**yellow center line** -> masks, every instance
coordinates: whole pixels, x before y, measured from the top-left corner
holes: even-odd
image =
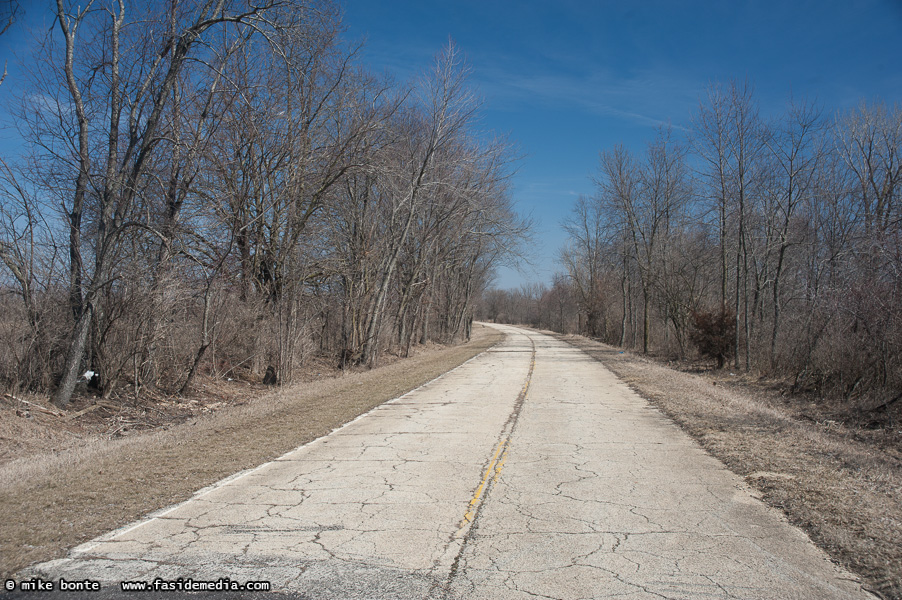
[[[468,509],[460,523],[455,537],[460,537],[468,524],[472,522],[475,517],[482,496],[491,480],[492,484],[497,482],[507,458],[510,442],[509,434],[499,442],[487,467],[481,481],[468,505]],[[527,378],[519,395],[518,402],[525,401],[535,365],[535,352],[533,348],[533,354]],[[510,433],[506,425],[505,429]]]
[[[505,447],[509,439],[505,438],[498,443],[497,447],[480,483],[468,505],[468,510],[460,524],[461,528],[471,521],[474,515],[474,508],[478,503],[487,484],[490,477],[495,470],[499,455]]]

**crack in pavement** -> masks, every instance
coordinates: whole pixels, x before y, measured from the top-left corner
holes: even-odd
[[[262,466],[199,492],[193,499],[75,549],[68,558],[37,566],[25,574],[45,578],[118,580],[187,577],[198,579],[270,580],[276,590],[317,598],[517,599],[644,598],[867,598],[853,576],[840,572],[800,533],[750,495],[748,487],[602,366],[576,349],[541,334],[499,325],[508,335],[503,344],[427,385],[379,407],[337,431]]]
[[[458,570],[444,591],[445,597],[490,598],[500,597],[577,598],[619,597],[638,598],[866,598],[859,585],[843,585],[844,576],[810,542],[750,496],[745,486],[612,375],[570,348],[562,351],[576,359],[568,364],[555,353],[554,341],[539,343],[530,402],[519,417],[515,456],[507,464],[501,486],[492,490],[491,499],[480,507],[478,527],[473,527],[458,554]],[[770,584],[763,577],[766,572],[774,579]]]
[[[459,548],[453,559],[446,579],[441,587],[446,597],[461,566],[461,560],[473,532],[478,526],[478,519],[481,508],[493,487],[497,482],[506,460],[511,440],[527,397],[535,366],[536,348],[534,340],[528,336],[531,346],[529,368],[523,386],[516,399],[507,420],[504,424],[499,435],[499,440],[494,453],[485,468],[483,477],[476,489],[457,530],[447,544],[446,548],[459,538]]]

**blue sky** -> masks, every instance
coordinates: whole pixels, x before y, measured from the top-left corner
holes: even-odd
[[[501,270],[496,286],[507,289],[528,281],[549,282],[558,267],[555,257],[565,238],[560,226],[578,195],[591,195],[599,152],[621,142],[640,153],[659,125],[668,121],[679,131],[690,126],[691,116],[710,81],[748,78],[754,84],[764,116],[781,112],[791,95],[816,100],[830,113],[878,97],[890,103],[902,102],[902,0],[811,1],[624,1],[526,0],[514,1],[344,0],[346,28],[351,39],[366,38],[364,60],[377,70],[388,70],[404,81],[424,69],[451,36],[473,68],[472,82],[484,100],[483,127],[510,135],[525,156],[514,179],[514,200],[518,209],[536,220],[536,242],[532,250],[534,267]]]
[[[549,282],[557,267],[556,256],[565,239],[560,226],[578,195],[590,195],[599,152],[621,142],[639,153],[661,123],[670,122],[679,133],[689,127],[692,114],[710,81],[748,78],[755,86],[764,116],[780,113],[791,95],[818,100],[828,113],[879,97],[890,103],[902,102],[902,0],[806,1],[701,1],[452,0],[341,0],[348,39],[365,41],[363,59],[373,70],[390,72],[404,82],[426,69],[451,37],[465,55],[473,71],[472,83],[484,100],[482,128],[509,135],[524,156],[513,181],[513,198],[520,213],[531,215],[536,223],[536,243],[531,246],[531,263],[520,270],[501,268],[496,286],[509,289],[528,281]],[[10,77],[0,90],[0,96],[12,91],[17,67],[13,55],[26,33],[12,30],[0,38],[0,62],[9,61]],[[20,0],[27,24],[39,28],[50,23],[44,12],[51,1]],[[0,131],[0,147],[10,135]]]

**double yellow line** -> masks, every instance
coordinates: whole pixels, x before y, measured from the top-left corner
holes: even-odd
[[[475,515],[482,496],[489,482],[490,477],[493,481],[497,481],[507,457],[509,444],[509,438],[504,438],[498,445],[481,481],[468,505],[468,509],[458,527],[463,528],[472,521]]]
[[[513,419],[505,425],[503,438],[498,443],[481,481],[469,503],[467,511],[460,522],[458,531],[455,537],[460,537],[467,526],[472,522],[476,515],[482,498],[490,483],[497,482],[507,458],[510,445],[510,437],[515,419]],[[528,374],[523,387],[517,398],[515,416],[519,415],[519,408],[526,399],[535,363],[535,347],[533,342],[533,354]]]

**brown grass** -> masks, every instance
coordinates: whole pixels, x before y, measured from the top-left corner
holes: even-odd
[[[77,444],[63,452],[34,454],[26,460],[16,460],[0,468],[0,576],[5,578],[29,564],[63,556],[67,550],[104,532],[117,528],[159,508],[187,499],[195,491],[239,471],[259,465],[327,433],[359,415],[430,380],[497,343],[504,334],[477,325],[471,342],[464,345],[428,352],[372,370],[293,386],[211,415],[200,416],[161,432],[140,433],[125,438]]]
[[[799,410],[781,406],[788,402],[775,391],[747,385],[725,384],[723,374],[704,375],[679,372],[653,361],[579,336],[558,336],[597,359],[691,434],[710,452],[757,489],[766,502],[782,510],[792,522],[804,529],[832,558],[863,577],[869,588],[886,598],[902,599],[902,464],[897,444],[877,443],[865,432],[857,431],[830,420],[819,421],[799,418]]]

